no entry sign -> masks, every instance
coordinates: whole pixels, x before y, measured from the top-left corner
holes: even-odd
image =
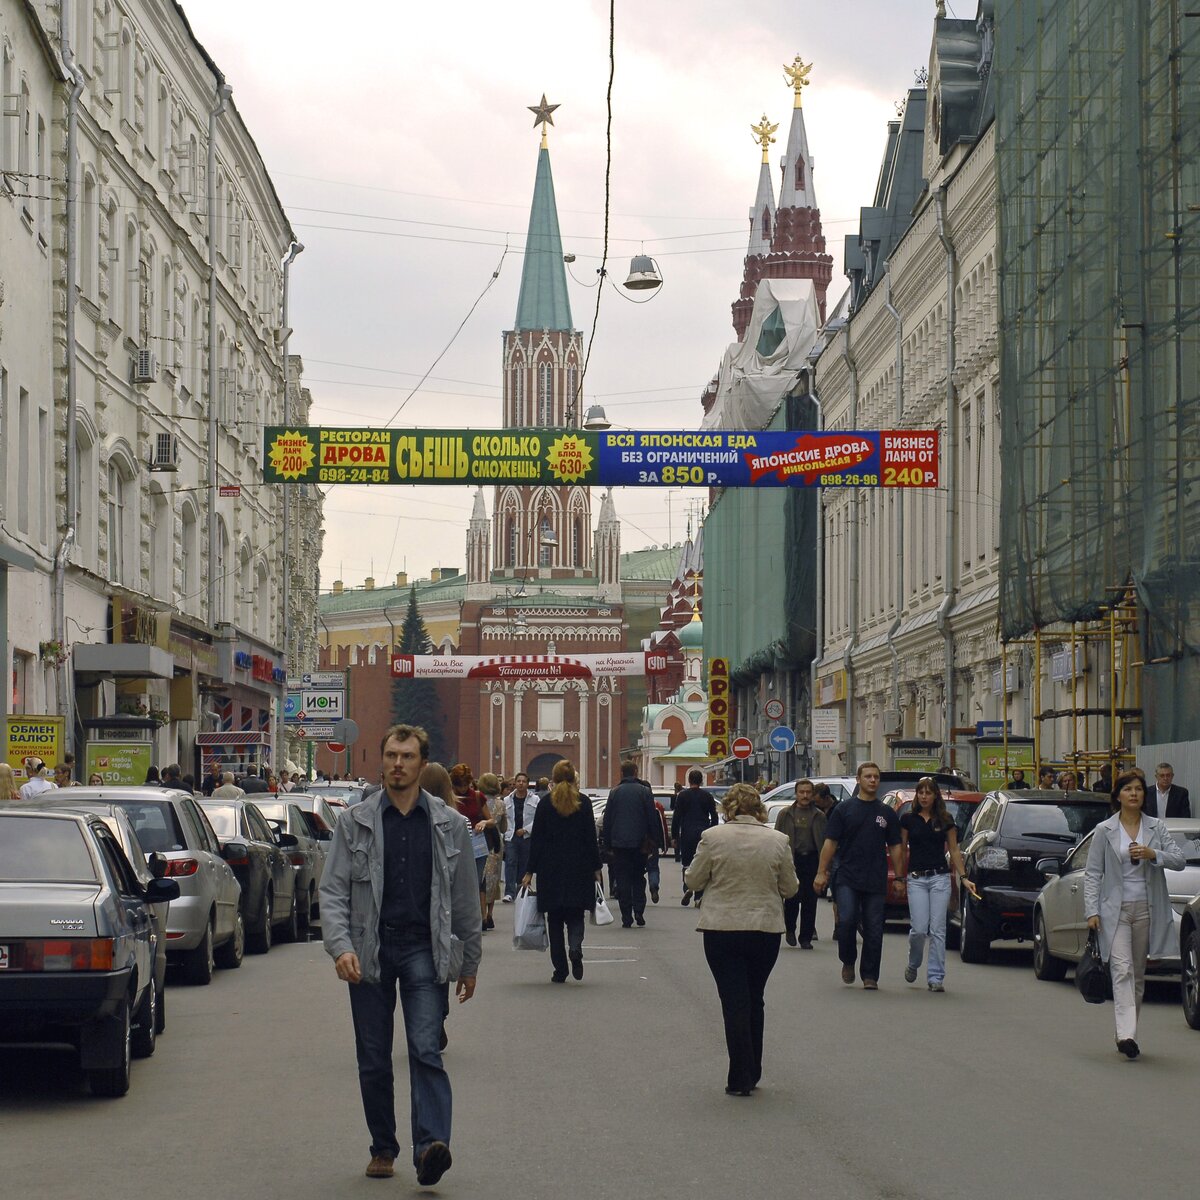
[[[753,744],[749,738],[741,737],[734,740],[731,748],[733,756],[739,759],[748,759],[753,752]]]

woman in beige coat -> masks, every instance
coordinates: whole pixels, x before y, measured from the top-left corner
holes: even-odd
[[[788,837],[766,826],[767,812],[757,791],[748,784],[735,784],[722,800],[726,824],[705,830],[685,878],[685,888],[692,892],[704,891],[704,903],[697,928],[704,934],[704,952],[721,1000],[729,1060],[726,1094],[748,1097],[761,1079],[766,985],[777,958],[785,926],[783,905],[799,888]]]

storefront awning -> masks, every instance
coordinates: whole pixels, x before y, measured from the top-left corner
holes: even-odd
[[[173,679],[175,661],[170,653],[155,646],[138,643],[114,644],[76,644],[73,650],[75,674],[93,674],[116,677]]]

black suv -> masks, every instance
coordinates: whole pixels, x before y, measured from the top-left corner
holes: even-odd
[[[957,939],[962,960],[971,963],[986,963],[992,940],[1032,938],[1033,903],[1045,883],[1045,876],[1035,868],[1039,860],[1048,857],[1066,858],[1077,843],[1110,813],[1109,797],[1095,792],[1039,790],[999,791],[990,792],[977,808],[963,836],[962,852],[967,875],[982,898],[977,902],[962,888],[958,910],[950,912],[948,938]]]

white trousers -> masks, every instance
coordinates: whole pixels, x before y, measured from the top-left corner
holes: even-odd
[[[1136,1039],[1138,1018],[1143,999],[1150,930],[1150,914],[1148,902],[1144,900],[1122,904],[1119,922],[1112,944],[1110,960],[1110,971],[1112,979],[1117,1040]]]

